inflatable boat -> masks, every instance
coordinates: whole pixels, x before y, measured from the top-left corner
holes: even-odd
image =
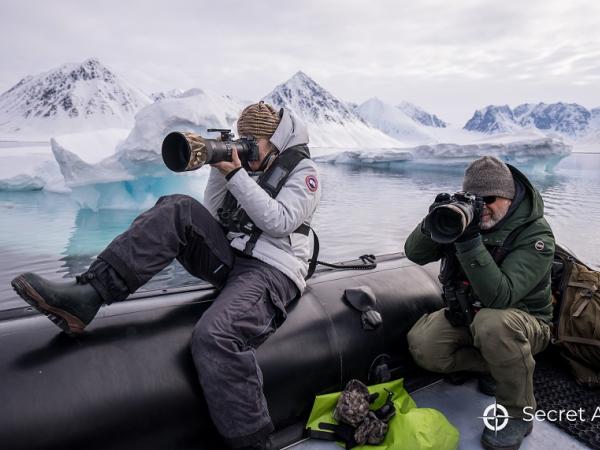
[[[216,289],[204,284],[196,287],[135,293],[126,301],[102,307],[97,317],[81,336],[74,338],[64,335],[49,320],[24,305],[23,309],[0,312],[0,441],[2,448],[14,450],[25,449],[219,449],[224,447],[211,422],[197,379],[189,348],[189,341],[194,324],[215,298]],[[315,273],[302,297],[291,306],[287,320],[258,351],[258,359],[264,378],[264,389],[276,430],[270,446],[279,449],[301,439],[306,419],[316,395],[341,390],[350,379],[357,378],[371,384],[403,377],[409,392],[440,381],[441,376],[420,371],[409,356],[406,340],[407,331],[421,315],[442,308],[441,291],[437,278],[438,265],[416,266],[399,253],[377,257],[376,269],[363,271],[322,269]],[[357,294],[358,302],[350,301],[349,292]],[[477,421],[477,437],[482,431]]]
[[[67,337],[44,317],[27,308],[6,312],[0,323],[0,443],[6,449],[125,448],[163,449],[170,448],[221,448],[210,419],[197,380],[189,348],[189,341],[194,324],[211,303],[217,292],[210,286],[203,285],[195,288],[133,294],[128,301],[104,306],[84,334],[76,338]],[[373,270],[320,270],[313,276],[303,296],[291,306],[287,320],[257,352],[263,374],[265,391],[273,421],[279,430],[304,420],[316,394],[341,390],[352,377],[372,382],[405,376],[412,369],[405,340],[407,331],[422,314],[442,307],[436,266],[421,267],[414,265],[400,254],[378,257],[378,267]],[[344,291],[359,287],[370,288],[369,301],[380,320],[366,324],[362,313],[345,300]]]

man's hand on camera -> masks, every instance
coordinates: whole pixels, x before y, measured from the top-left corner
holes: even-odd
[[[469,224],[465,229],[459,238],[456,239],[456,242],[464,242],[472,240],[480,235],[480,229],[481,219],[483,211],[484,205],[482,197],[477,197],[473,208],[474,210],[474,214],[473,218]]]
[[[224,161],[212,164],[210,165],[216,168],[225,176],[226,176],[231,172],[242,167],[241,162],[237,153],[237,149],[232,149],[232,161]]]
[[[451,199],[451,195],[447,193],[441,193],[436,195],[434,202],[430,205],[429,210],[429,212],[433,211],[436,208],[441,205],[450,203]]]

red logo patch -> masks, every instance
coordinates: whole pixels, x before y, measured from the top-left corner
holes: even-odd
[[[312,175],[310,175],[305,178],[306,185],[311,192],[313,192],[317,191],[318,187],[318,181],[316,177]]]

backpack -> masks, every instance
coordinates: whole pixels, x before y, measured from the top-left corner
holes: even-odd
[[[555,269],[553,276],[553,283],[557,285],[553,291],[558,297],[558,315],[554,322],[554,343],[561,349],[561,355],[568,363],[578,383],[588,387],[600,387],[600,272],[593,270],[564,249],[557,245],[555,255]]]

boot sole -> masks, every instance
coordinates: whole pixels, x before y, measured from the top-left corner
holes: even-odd
[[[522,442],[515,446],[503,447],[492,446],[486,442],[485,442],[482,437],[481,441],[482,447],[486,450],[517,450],[521,447]],[[526,433],[524,434],[524,438],[531,434],[533,427],[532,425],[531,427],[527,429]]]
[[[56,325],[67,334],[72,335],[81,334],[86,326],[80,319],[64,310],[48,305],[44,299],[27,281],[23,276],[19,276],[11,281],[11,285],[19,296],[35,309],[45,315]]]

